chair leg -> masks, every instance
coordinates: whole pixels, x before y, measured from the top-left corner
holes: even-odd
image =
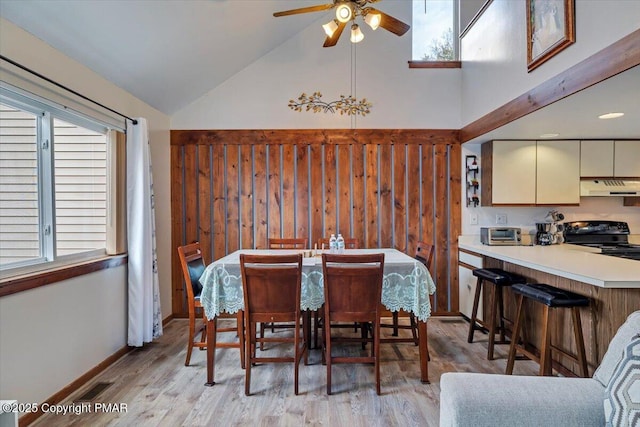
[[[522,309],[524,297],[521,294],[518,298],[517,310],[513,332],[511,339],[507,365],[505,374],[512,375],[515,359],[517,347],[517,344],[519,340],[520,331],[522,314],[523,314]]]
[[[206,342],[206,331],[207,319],[203,308],[202,313],[202,319],[203,323],[201,336],[200,341],[202,342]],[[207,349],[201,347],[201,350]]]
[[[311,329],[310,325],[311,321],[311,317],[310,312],[306,312],[308,313],[303,314],[303,331],[302,340],[304,347],[305,345],[305,350],[303,354],[304,356],[304,362],[305,366],[308,365],[308,356],[310,344],[311,340],[310,341]],[[299,363],[299,359],[298,361],[295,363]]]
[[[260,338],[264,338],[265,328],[265,323],[260,323]],[[264,349],[264,343],[262,342],[260,342],[259,346],[261,351],[265,350]]]
[[[490,290],[490,311],[489,315],[486,319],[490,322],[489,327],[488,347],[487,352],[487,360],[493,360],[494,356],[495,335],[496,331],[497,300],[498,285],[493,284],[488,287]]]
[[[476,328],[476,322],[482,284],[482,279],[478,278],[476,285],[474,300],[468,335],[468,340],[467,338],[468,343],[472,343],[473,341],[474,332]]]
[[[304,341],[306,344],[308,349],[310,350],[311,348],[311,340],[307,338],[310,337],[311,335],[311,312],[310,310],[306,310],[302,313],[303,319],[304,337],[306,338]]]
[[[313,317],[314,323],[314,340],[313,344],[314,348],[318,349],[318,343],[319,323],[319,314],[317,309],[314,313]]]
[[[417,332],[417,324],[414,313],[410,313],[410,320],[412,335],[414,342],[415,346],[418,346],[419,342]]]
[[[363,322],[361,324],[360,322],[361,334],[362,341],[361,346],[361,347],[363,351],[366,347],[366,341],[365,341],[368,336],[368,327],[367,323]]]
[[[193,347],[193,342],[195,334],[195,313],[190,313],[189,320],[189,331],[187,351],[185,363],[185,366],[189,366]]]
[[[378,320],[373,323],[373,328],[374,342],[373,340],[374,353],[375,373],[376,389],[377,395],[381,395],[380,380],[380,325]]]
[[[299,363],[301,355],[300,352],[300,330],[299,319],[296,320],[294,327],[294,394],[297,395],[299,394]],[[304,333],[306,326],[306,316],[307,315],[303,314],[303,324],[302,328]],[[303,342],[305,346],[306,348],[306,343]]]
[[[392,321],[393,329],[392,336],[398,336],[399,316],[399,312],[395,311],[397,312],[392,312]]]
[[[320,330],[321,334],[321,364],[326,365],[326,331],[324,326],[324,322],[323,320],[323,324]]]
[[[245,351],[246,355],[245,362],[245,395],[248,396],[250,395],[250,389],[252,358],[252,345],[255,345],[255,322],[250,322],[246,325],[247,331],[247,335],[245,341],[246,346]]]
[[[505,325],[503,293],[504,291],[502,286],[496,288],[499,314],[499,319],[498,317],[499,322],[500,342],[504,344],[506,340],[505,333]]]
[[[585,349],[580,316],[579,307],[572,307],[572,311],[573,321],[577,352],[577,356],[578,362],[580,366],[581,372],[582,377],[587,378],[588,376],[588,368],[586,358],[586,353]]]
[[[325,345],[324,358],[326,363],[327,375],[327,395],[331,395],[331,338],[330,325],[327,317],[325,314],[324,325],[324,341]]]
[[[550,338],[549,317],[550,311],[548,305],[543,305],[542,330],[542,340],[540,352],[540,363],[539,376],[546,376],[551,374],[551,359],[550,361],[551,353]]]
[[[237,324],[237,332],[239,340],[239,345],[241,365],[242,368],[245,368],[245,361],[246,355],[245,348],[245,344],[244,317],[244,312],[240,309],[237,314],[236,320]]]

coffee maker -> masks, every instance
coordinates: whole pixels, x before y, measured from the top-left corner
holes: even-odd
[[[551,232],[551,223],[536,223],[536,245],[551,245],[553,240],[553,236]]]
[[[547,214],[547,218],[551,220],[550,222],[536,223],[536,245],[547,245],[563,243],[564,241],[564,225],[559,222],[565,219],[563,214],[557,211],[553,210]]]

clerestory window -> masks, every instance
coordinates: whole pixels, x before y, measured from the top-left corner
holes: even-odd
[[[413,0],[412,27],[412,61],[455,61],[459,59],[458,49],[457,0]]]

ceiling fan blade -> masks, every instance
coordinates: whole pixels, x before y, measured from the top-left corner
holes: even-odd
[[[291,15],[315,12],[327,10],[332,8],[336,5],[332,3],[332,4],[319,5],[295,9],[278,12],[273,13],[274,18],[275,17],[287,16]]]
[[[370,8],[371,12],[379,13],[381,16],[380,28],[381,27],[399,36],[404,35],[410,28],[410,26],[399,20],[376,9]]]
[[[343,31],[347,24],[345,21],[345,23],[339,22],[338,27],[335,31],[331,37],[327,37],[323,45],[323,47],[331,47],[336,45]]]

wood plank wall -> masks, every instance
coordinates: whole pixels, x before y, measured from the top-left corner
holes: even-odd
[[[435,244],[435,259],[432,275],[437,286],[433,309],[435,313],[444,314],[458,311],[457,238],[461,229],[461,150],[457,130],[376,130],[171,130],[171,163],[172,247],[200,240],[206,260],[215,260],[240,248],[265,248],[269,237],[303,237],[308,239],[311,247],[321,237],[340,232],[345,236],[359,238],[361,248],[394,247],[413,256],[418,240]],[[179,260],[174,249],[172,259],[173,315],[182,317],[187,313]]]

